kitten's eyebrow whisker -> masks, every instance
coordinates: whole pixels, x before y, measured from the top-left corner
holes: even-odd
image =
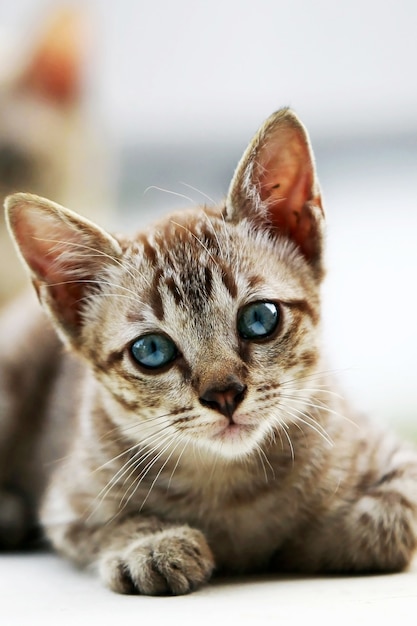
[[[181,184],[194,191],[195,191],[204,197],[209,200],[209,201],[212,205],[216,205],[217,204],[208,194],[197,188],[183,181],[180,181],[180,185]]]
[[[230,264],[231,260],[231,255],[230,251],[231,247],[230,242],[230,237],[228,228],[227,223],[224,216],[223,211],[221,213],[221,220],[225,237],[226,244],[229,244],[226,249],[227,253],[226,259],[229,264]]]
[[[148,191],[153,190],[155,190],[159,191],[179,197],[189,201],[190,203],[194,205],[195,203],[193,199],[183,194],[164,188],[154,185],[150,185],[152,186],[147,187],[143,193],[145,195]]]
[[[218,246],[219,252],[219,253],[224,260],[226,257],[223,250],[221,245],[215,228],[212,221],[209,216],[204,210],[203,213],[212,231]]]

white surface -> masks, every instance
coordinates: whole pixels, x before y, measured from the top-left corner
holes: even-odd
[[[417,564],[411,571],[399,574],[361,577],[303,578],[274,578],[216,581],[199,591],[187,596],[158,598],[139,596],[122,596],[106,590],[92,574],[78,571],[55,555],[43,554],[39,555],[13,555],[0,557],[0,619],[2,626],[20,626],[27,624],[34,626],[95,624],[103,626],[125,623],[164,624],[187,626],[211,623],[217,625],[278,624],[284,619],[295,625],[320,618],[322,626],[329,624],[348,624],[352,619],[371,618],[382,621],[393,617],[397,623],[414,624],[417,614]]]

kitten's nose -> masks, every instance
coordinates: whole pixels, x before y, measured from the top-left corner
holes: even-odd
[[[237,407],[243,400],[247,387],[239,381],[235,379],[226,386],[215,385],[208,387],[200,397],[199,399],[202,404],[218,412],[227,417],[231,420],[234,413]]]

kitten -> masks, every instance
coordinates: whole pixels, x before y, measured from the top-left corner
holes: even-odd
[[[110,179],[105,175],[106,164],[90,117],[86,109],[84,79],[87,43],[85,19],[79,10],[61,8],[52,12],[46,21],[39,36],[26,51],[22,41],[20,54],[2,55],[2,76],[0,82],[0,194],[2,198],[21,189],[55,198],[60,202],[88,204],[90,213],[99,205],[106,206],[103,201],[105,192],[111,188],[103,182]],[[18,291],[27,282],[21,265],[14,261],[16,257],[2,217],[0,221],[0,304]],[[106,219],[103,207],[100,212],[101,218]],[[89,165],[94,162],[94,173]]]
[[[409,564],[415,550],[417,534],[417,456],[414,450],[352,412],[339,395],[322,356],[320,345],[320,285],[324,274],[323,251],[324,216],[311,148],[305,129],[294,113],[285,108],[272,115],[258,132],[239,163],[224,206],[177,212],[133,237],[113,236],[80,216],[45,199],[26,194],[13,195],[6,202],[10,228],[48,318],[67,350],[62,351],[49,323],[35,307],[14,308],[3,321],[1,418],[4,423],[2,440],[3,511],[2,538],[7,545],[11,527],[23,540],[42,500],[40,517],[47,536],[57,551],[81,566],[94,565],[106,585],[119,593],[184,594],[206,583],[214,572],[297,571],[365,572],[402,570]]]

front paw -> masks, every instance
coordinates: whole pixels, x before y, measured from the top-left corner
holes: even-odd
[[[112,551],[104,553],[99,564],[100,574],[107,586],[118,593],[136,593],[150,595],[180,595],[188,593],[198,588],[208,581],[214,568],[214,561],[212,553],[202,533],[196,530],[185,527],[180,527],[166,530],[143,537],[130,543],[125,549]]]

